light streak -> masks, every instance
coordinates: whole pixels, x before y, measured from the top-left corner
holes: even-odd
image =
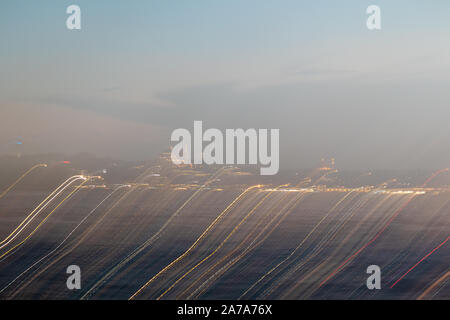
[[[56,189],[42,202],[22,221],[20,225],[3,240],[0,243],[0,249],[4,248],[7,245],[17,237],[38,214],[44,209],[57,197],[68,187],[73,183],[78,180],[82,180],[86,181],[88,179],[83,176],[73,176],[68,179],[64,182]],[[36,212],[37,208],[39,210]]]
[[[363,246],[347,259],[340,265],[325,279],[319,284],[319,288],[320,288],[329,280],[336,274],[350,261],[356,257],[366,248],[378,239],[378,238],[388,227],[392,222],[400,213],[412,200],[415,197],[413,196],[400,207],[393,215],[389,220],[375,236],[368,242]]]
[[[60,244],[51,251],[34,263],[21,273],[14,279],[3,288],[0,290],[0,294],[3,292],[15,282],[22,276],[25,274],[35,266],[58,250],[70,237],[96,210],[108,199],[117,191],[122,188],[126,187],[130,187],[130,185],[121,185],[116,188],[110,193],[93,209],[82,219],[79,223],[64,239]]]
[[[392,288],[400,281],[409,273],[414,269],[422,262],[426,259],[432,254],[446,243],[450,238],[450,235],[447,239],[436,247],[421,259],[405,273],[389,287]]]
[[[31,172],[35,169],[39,167],[47,167],[47,164],[38,164],[32,167],[19,177],[16,181],[0,194],[0,199],[4,197],[9,191],[23,179]]]

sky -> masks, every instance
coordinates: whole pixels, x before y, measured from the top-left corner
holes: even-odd
[[[85,152],[127,160],[147,160],[168,148],[171,131],[177,128],[192,129],[194,120],[202,120],[205,128],[280,128],[280,170],[315,166],[322,157],[335,157],[337,166],[346,169],[437,169],[448,166],[450,161],[450,80],[450,2],[446,0],[424,1],[411,0],[383,1],[344,0],[340,1],[258,0],[84,1],[42,1],[2,0],[0,7],[0,155],[20,151],[26,154],[53,152],[74,153]],[[372,32],[366,28],[366,7],[374,4],[381,8],[382,30]],[[73,3],[81,7],[81,30],[68,30],[66,8]]]

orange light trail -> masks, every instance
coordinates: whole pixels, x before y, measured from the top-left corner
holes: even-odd
[[[32,167],[22,175],[11,185],[5,190],[0,194],[0,199],[2,198],[16,185],[31,172],[35,169],[39,167],[47,167],[47,164],[38,164]]]

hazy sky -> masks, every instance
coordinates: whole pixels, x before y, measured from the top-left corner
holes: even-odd
[[[31,1],[1,0],[0,5],[0,154],[17,151],[14,141],[21,138],[23,153],[63,152],[72,153],[84,151],[126,159],[148,159],[168,146],[171,130],[181,127],[191,129],[194,120],[204,120],[204,127],[231,128],[280,128],[281,169],[310,167],[322,157],[335,157],[340,168],[442,168],[450,163],[450,0],[344,1],[257,0],[83,1]],[[380,5],[382,14],[382,31],[369,31],[366,27],[366,7],[372,4]],[[66,29],[66,7],[72,4],[81,6],[82,30]]]

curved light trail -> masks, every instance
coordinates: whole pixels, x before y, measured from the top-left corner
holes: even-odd
[[[107,200],[115,193],[119,190],[126,187],[130,187],[130,185],[120,185],[111,192],[93,209],[81,220],[78,224],[61,242],[58,246],[57,246],[51,251],[34,263],[21,273],[3,288],[0,290],[0,294],[3,292],[14,283],[21,277],[38,264],[57,251],[71,236],[93,213]]]
[[[22,180],[30,173],[35,169],[39,167],[47,167],[47,164],[38,164],[32,167],[19,177],[16,181],[3,191],[0,195],[0,199],[4,197],[8,192]]]
[[[76,192],[78,191],[81,186],[85,184],[88,180],[88,179],[84,177],[82,178],[84,181],[72,191],[54,208],[38,225],[28,236],[26,236],[24,240],[23,240],[1,255],[0,256],[0,260],[6,256],[8,254],[25,243],[45,222],[60,206]],[[74,180],[78,180],[80,179],[76,179]]]
[[[15,230],[8,235],[5,239],[0,242],[0,249],[1,249],[8,245],[12,241],[26,228],[29,223],[33,221],[35,217],[39,215],[39,213],[43,210],[57,197],[67,188],[73,183],[78,180],[82,180],[86,181],[88,179],[81,175],[77,176],[73,176],[68,179],[64,182],[57,188],[42,202],[25,218]]]

